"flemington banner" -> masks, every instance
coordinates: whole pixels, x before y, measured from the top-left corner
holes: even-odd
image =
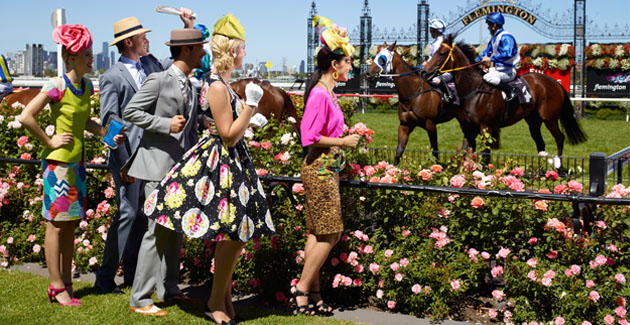
[[[592,44],[585,48],[586,55],[587,75],[587,95],[591,95],[616,98],[625,97],[630,97],[630,43],[625,44]]]

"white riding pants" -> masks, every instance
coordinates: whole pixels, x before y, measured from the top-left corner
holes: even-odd
[[[502,66],[503,67],[490,67],[489,72],[484,75],[483,78],[486,82],[494,86],[495,86],[502,82],[507,82],[513,80],[516,76],[516,72],[515,68]]]

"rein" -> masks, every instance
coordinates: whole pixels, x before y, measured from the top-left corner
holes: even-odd
[[[383,77],[402,77],[414,74],[416,74],[422,70],[422,66],[418,67],[414,67],[414,71],[413,69],[412,71],[399,74],[381,74],[378,76]]]
[[[454,48],[446,44],[442,43],[442,47],[443,45],[449,49],[449,53],[446,60],[444,61],[442,65],[438,71],[441,74],[448,72],[450,72],[462,70],[470,68],[483,63],[483,61],[476,62],[476,63],[461,67],[449,69],[450,70],[442,70],[449,61],[453,60],[453,52]]]

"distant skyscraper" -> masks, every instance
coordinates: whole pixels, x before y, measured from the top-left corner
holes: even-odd
[[[16,75],[24,75],[25,73],[25,51],[18,51],[15,56],[15,59],[13,63],[13,68]]]
[[[282,71],[284,75],[285,73],[285,75],[289,73],[288,60],[285,56],[283,59]]]
[[[23,68],[23,74],[27,75],[38,76],[43,76],[43,61],[44,63],[43,54],[43,48],[42,44],[26,44],[26,49],[24,55]]]
[[[110,67],[114,65],[115,65],[116,62],[115,57],[115,53],[116,52],[112,51],[110,53]]]
[[[299,71],[300,74],[305,73],[305,61],[303,60],[301,60]]]

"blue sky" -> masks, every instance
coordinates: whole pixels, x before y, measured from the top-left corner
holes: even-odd
[[[113,40],[113,21],[130,16],[136,16],[145,27],[153,30],[147,36],[151,43],[151,52],[158,58],[168,57],[168,49],[163,43],[168,40],[170,30],[183,27],[178,17],[154,12],[154,7],[159,4],[190,8],[198,14],[197,23],[202,23],[211,28],[216,20],[225,13],[232,12],[246,28],[246,44],[247,56],[244,62],[271,61],[275,68],[281,68],[284,56],[290,65],[298,65],[306,56],[306,23],[312,0],[262,0],[218,1],[214,0],[198,1],[183,0],[179,1],[113,0],[101,1],[45,1],[13,0],[3,2],[3,30],[0,45],[0,53],[13,52],[24,49],[26,43],[42,43],[47,51],[57,49],[51,37],[52,29],[50,18],[53,9],[61,7],[66,8],[66,23],[85,24],[94,36],[94,53],[101,53],[103,42]],[[415,23],[418,0],[371,0],[370,5],[374,25],[382,29],[402,28],[406,30]],[[358,26],[364,0],[320,0],[316,2],[318,14],[329,17],[332,21],[351,30]],[[606,23],[623,25],[627,24],[630,11],[630,0],[587,0],[587,18],[600,22],[600,27]],[[554,42],[529,29],[522,21],[508,17],[505,28],[515,34],[519,43]],[[431,17],[447,17],[459,7],[467,7],[467,3],[480,3],[472,0],[429,0]],[[548,8],[552,14],[562,14],[573,7],[574,0],[539,1],[535,0],[514,0],[521,3],[540,4],[542,8]],[[479,43],[480,28],[477,23],[459,37],[471,43]],[[489,39],[484,25],[481,34],[485,43]]]

